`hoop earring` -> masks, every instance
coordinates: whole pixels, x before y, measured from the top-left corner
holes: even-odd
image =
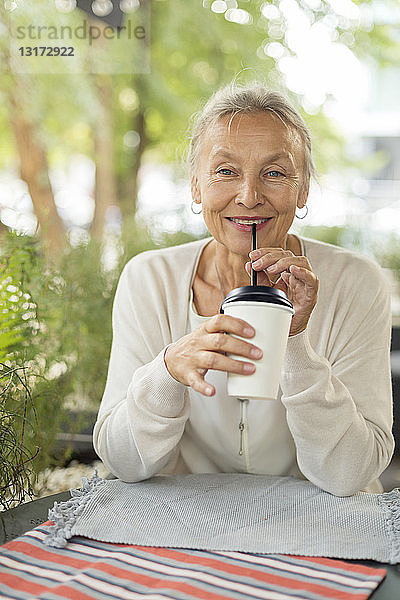
[[[298,216],[300,215],[295,214],[295,218],[296,217],[299,219],[303,219],[307,216],[308,212],[308,207],[306,204],[303,208],[307,209],[306,210],[305,214],[302,216]]]
[[[194,199],[191,204],[191,210],[193,214],[197,214],[196,215],[201,213],[202,212],[202,208],[200,204],[200,211],[196,212],[197,211],[193,210],[193,206],[195,203]]]

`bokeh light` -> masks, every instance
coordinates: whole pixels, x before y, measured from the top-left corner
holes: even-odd
[[[121,0],[119,5],[122,12],[127,13],[131,13],[135,11],[140,8],[140,4],[139,0]]]
[[[225,14],[225,19],[231,22],[244,25],[248,25],[252,22],[252,18],[250,14],[246,11],[242,9],[228,9]]]
[[[55,0],[55,6],[57,10],[64,13],[68,13],[73,11],[76,7],[76,0]]]
[[[224,13],[227,9],[228,8],[226,2],[223,0],[216,0],[212,3],[211,8],[212,12],[217,13]]]
[[[95,0],[92,4],[92,10],[95,15],[99,17],[103,17],[108,15],[112,12],[114,7],[112,2],[110,1],[112,0]]]

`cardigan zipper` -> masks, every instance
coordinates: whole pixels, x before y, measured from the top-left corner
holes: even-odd
[[[240,434],[239,451],[239,455],[244,456],[246,463],[246,469],[249,470],[248,440],[248,432],[247,411],[248,399],[238,398],[240,405],[240,421],[238,426]]]

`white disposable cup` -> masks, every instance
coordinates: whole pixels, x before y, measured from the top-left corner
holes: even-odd
[[[227,395],[248,399],[277,400],[278,391],[283,361],[286,350],[291,320],[294,310],[287,306],[258,301],[237,300],[227,303],[224,307],[225,314],[242,319],[251,325],[255,331],[255,336],[251,338],[240,338],[261,348],[263,352],[262,358],[254,361],[256,368],[255,372],[250,375],[242,375],[228,372],[227,383]],[[251,362],[251,359],[227,353],[227,355],[237,360]]]

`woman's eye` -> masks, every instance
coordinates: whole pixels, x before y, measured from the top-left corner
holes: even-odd
[[[227,168],[223,168],[216,171],[220,174],[225,175],[229,175],[233,174],[233,171]]]
[[[274,170],[267,172],[267,175],[271,177],[276,178],[280,176],[283,176],[283,172],[282,174],[281,172]]]

